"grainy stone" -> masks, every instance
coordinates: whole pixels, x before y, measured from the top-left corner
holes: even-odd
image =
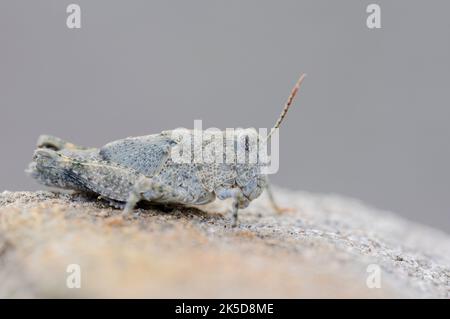
[[[135,216],[123,218],[120,211],[109,207],[101,201],[81,194],[61,194],[44,191],[34,192],[4,192],[0,194],[0,297],[192,297],[284,297],[291,298],[314,297],[353,297],[362,298],[433,297],[448,298],[450,294],[450,237],[442,232],[404,220],[390,213],[370,208],[357,201],[333,195],[320,195],[276,189],[276,195],[283,206],[293,207],[296,211],[279,215],[272,211],[265,196],[254,201],[250,207],[240,212],[240,226],[231,228],[231,217],[227,212],[228,202],[218,202],[197,208],[175,207],[147,207],[139,209]],[[66,285],[68,264],[79,264],[81,268],[81,289],[69,289]],[[368,275],[367,266],[377,264],[381,270],[381,288],[368,288],[366,282]]]

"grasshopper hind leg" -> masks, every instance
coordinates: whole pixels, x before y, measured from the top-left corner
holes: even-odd
[[[49,135],[40,135],[37,142],[37,147],[40,148],[48,148],[57,151],[65,149],[74,150],[86,150],[87,148],[82,146],[76,145],[74,144],[57,137]]]

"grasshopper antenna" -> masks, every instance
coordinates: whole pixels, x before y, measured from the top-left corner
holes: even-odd
[[[280,115],[277,121],[272,129],[266,139],[266,141],[269,141],[272,135],[275,131],[275,130],[279,128],[285,117],[297,93],[302,83],[306,76],[306,74],[302,74],[296,83],[291,92]]]

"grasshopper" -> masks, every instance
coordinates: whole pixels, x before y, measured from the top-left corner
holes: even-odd
[[[78,191],[95,194],[108,201],[111,206],[123,209],[124,215],[131,214],[138,202],[143,201],[165,204],[200,205],[209,203],[217,198],[223,200],[232,197],[232,208],[233,226],[237,225],[239,209],[245,208],[265,190],[274,209],[279,212],[284,210],[276,204],[270,188],[267,175],[262,173],[260,164],[239,164],[234,160],[230,163],[176,163],[171,157],[171,150],[179,144],[178,140],[173,138],[173,130],[151,135],[127,138],[111,142],[100,148],[92,148],[75,145],[64,140],[50,135],[41,135],[38,140],[36,149],[26,172],[41,184],[55,188]],[[305,76],[304,73],[296,83],[289,96],[277,121],[266,138],[267,142],[272,135],[280,126]],[[236,136],[228,136],[222,131],[226,142],[235,143]],[[257,136],[257,140],[264,139],[253,128],[245,130]],[[246,140],[245,150],[252,146],[248,144],[253,142]],[[202,147],[206,147],[205,142]]]

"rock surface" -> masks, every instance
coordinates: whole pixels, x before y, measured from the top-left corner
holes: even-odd
[[[45,191],[33,192],[4,192],[0,194],[0,297],[153,297],[192,298],[241,297],[296,298],[309,297],[344,298],[348,297],[365,298],[439,297],[447,299],[450,295],[450,237],[442,232],[401,219],[390,213],[372,209],[357,201],[331,195],[320,195],[277,189],[276,194],[281,205],[295,208],[294,212],[278,214],[271,209],[265,196],[253,202],[249,208],[240,212],[240,225],[235,228],[230,227],[230,217],[227,212],[228,202],[218,202],[200,208],[150,207],[138,209],[139,214],[124,218],[120,211],[109,207],[101,201],[78,194],[59,194]],[[67,288],[67,267],[72,264],[80,265],[81,272],[81,288]]]

